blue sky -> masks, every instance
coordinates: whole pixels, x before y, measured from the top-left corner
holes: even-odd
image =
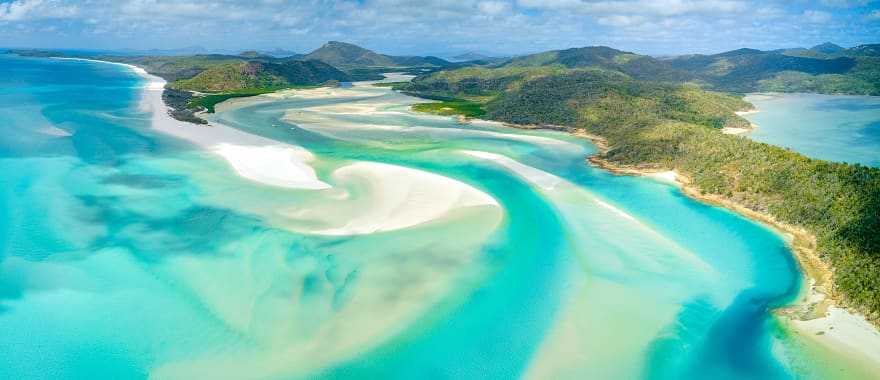
[[[421,1],[377,0],[348,1],[336,0],[293,1],[275,0],[164,1],[160,0],[0,0],[0,46],[11,47],[118,49],[168,49],[192,46],[228,50],[280,48],[300,52],[310,51],[330,39],[351,42],[385,53],[448,55],[472,50],[505,54],[515,54],[589,45],[605,45],[645,54],[713,53],[742,47],[766,49],[814,45],[828,40],[846,46],[880,42],[880,0],[757,1],[735,0],[508,0],[443,0]]]

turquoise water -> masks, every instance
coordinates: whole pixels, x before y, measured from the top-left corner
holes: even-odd
[[[789,148],[810,157],[826,160],[853,163],[876,167],[880,166],[880,97],[872,96],[850,96],[807,94],[782,94],[764,95],[748,95],[747,100],[754,104],[760,112],[744,116],[759,127],[747,135],[755,140]]]
[[[672,185],[645,178],[619,177],[585,165],[583,158],[595,149],[588,143],[560,133],[514,131],[489,124],[459,125],[453,119],[409,113],[413,99],[378,87],[358,86],[318,98],[291,97],[244,104],[212,115],[212,121],[312,151],[317,175],[335,188],[331,191],[297,190],[264,185],[241,178],[220,156],[150,130],[150,115],[139,108],[142,80],[124,68],[105,64],[0,56],[0,279],[0,378],[59,379],[192,378],[279,379],[320,378],[546,378],[755,379],[822,378],[835,363],[818,364],[802,351],[802,344],[769,311],[796,298],[801,276],[783,240],[774,232],[725,210],[694,202]],[[340,168],[359,162],[377,162],[420,170],[457,180],[492,197],[499,206],[466,207],[413,227],[361,235],[329,236],[309,232],[308,215],[320,214],[321,223],[345,223],[344,215],[372,210],[378,200],[368,179],[350,181],[338,175]],[[536,178],[464,151],[495,153],[542,173]],[[420,189],[428,199],[442,195],[441,189]],[[549,187],[534,178],[552,179]]]

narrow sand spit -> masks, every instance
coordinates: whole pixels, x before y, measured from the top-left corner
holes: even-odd
[[[48,126],[37,131],[46,135],[58,137],[68,137],[73,135],[71,133],[63,129],[53,126]]]
[[[540,187],[545,190],[552,190],[561,184],[566,183],[566,181],[554,175],[533,167],[525,165],[517,161],[505,156],[489,152],[479,151],[463,150],[462,153],[475,157],[491,161],[513,172],[531,183]],[[600,206],[625,219],[641,224],[635,217],[600,199],[592,195],[593,200]]]
[[[317,178],[316,172],[306,163],[314,159],[313,155],[303,148],[281,143],[221,125],[212,124],[207,127],[175,120],[169,114],[162,98],[165,81],[158,77],[148,74],[142,69],[130,65],[126,65],[148,80],[141,105],[141,109],[152,113],[152,127],[162,132],[191,142],[223,157],[235,170],[242,177],[267,185],[301,189],[324,189],[332,187]]]
[[[554,175],[524,164],[502,155],[480,151],[463,150],[462,153],[475,157],[493,161],[524,178],[545,190],[552,190],[564,180]]]
[[[355,205],[340,199],[326,199],[327,206],[287,211],[288,215],[300,219],[326,225],[346,223],[337,227],[318,229],[309,232],[328,235],[353,235],[400,229],[432,221],[461,208],[477,206],[489,206],[498,207],[498,203],[490,196],[468,185],[446,177],[418,170],[392,165],[368,162],[360,162],[337,169],[332,176],[340,183],[359,182],[369,189],[363,197],[369,198],[366,202]],[[167,134],[190,141],[224,158],[241,177],[268,185],[301,189],[329,189],[330,185],[318,179],[313,169],[306,164],[315,157],[306,149],[253,135],[218,124],[203,127],[175,120],[169,116],[161,96],[165,81],[135,67],[136,72],[149,80],[141,106],[143,110],[153,112],[152,127]]]

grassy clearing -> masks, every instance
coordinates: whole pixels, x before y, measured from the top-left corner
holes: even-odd
[[[416,111],[449,116],[456,115],[462,115],[468,117],[480,117],[486,114],[486,112],[480,103],[464,100],[452,100],[440,102],[415,104],[411,108]]]

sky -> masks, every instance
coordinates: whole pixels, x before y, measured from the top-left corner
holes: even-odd
[[[714,53],[744,47],[767,49],[810,46],[830,40],[845,47],[880,42],[880,0],[751,1],[745,0],[441,0],[410,1],[392,0],[309,0],[301,1],[267,0],[168,1],[160,0],[0,0],[0,47],[99,49],[174,49],[197,46],[216,51],[268,50],[279,49],[308,53],[329,40],[350,42],[387,54],[431,55],[448,56],[470,51],[504,56],[580,46],[603,45],[643,54],[668,55],[695,53]]]

